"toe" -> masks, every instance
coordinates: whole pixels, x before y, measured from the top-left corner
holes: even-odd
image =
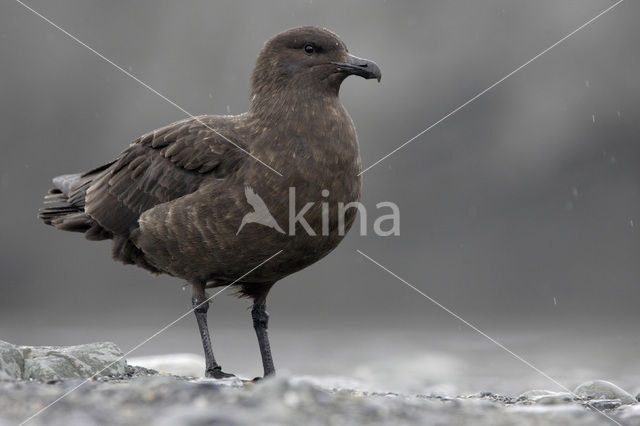
[[[228,373],[222,371],[221,367],[215,367],[217,368],[210,369],[205,372],[205,376],[208,378],[222,379],[226,378],[235,377],[235,375]]]

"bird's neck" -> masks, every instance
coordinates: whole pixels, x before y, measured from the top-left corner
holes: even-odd
[[[271,126],[275,123],[295,123],[299,125],[312,125],[319,117],[328,112],[334,112],[343,109],[338,94],[339,88],[318,87],[311,85],[302,86],[298,85],[282,85],[279,90],[252,90],[249,111],[249,115],[265,123],[265,125]]]
[[[296,93],[286,92],[262,95],[258,94],[252,101],[251,107],[243,120],[254,134],[247,138],[252,141],[251,152],[260,158],[270,159],[269,164],[279,170],[280,168],[293,178],[301,174],[308,174],[308,170],[317,169],[319,175],[331,175],[335,173],[357,174],[361,170],[356,132],[351,118],[339,99],[338,94],[321,96],[316,92],[300,90]]]

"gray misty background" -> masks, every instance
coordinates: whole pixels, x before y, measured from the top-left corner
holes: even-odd
[[[516,390],[552,384],[355,252],[358,248],[535,364],[571,384],[594,371],[611,380],[633,377],[639,336],[633,329],[640,318],[640,185],[640,100],[639,2],[628,0],[365,174],[363,201],[370,212],[369,232],[380,201],[394,201],[401,209],[401,236],[384,238],[352,232],[331,255],[311,267],[280,282],[270,293],[271,333],[276,366],[298,373],[350,374],[361,378],[372,372],[413,365],[412,378],[423,374],[423,383],[470,380],[471,372],[484,371],[489,388],[493,377],[528,381]],[[345,81],[340,95],[358,129],[363,163],[366,167],[614,3],[610,0],[294,1],[164,1],[30,0],[28,4],[192,113],[235,114],[247,110],[250,73],[258,51],[271,35],[293,26],[315,24],[337,31],[354,54],[377,61],[383,72],[382,84],[353,77]],[[165,276],[159,277],[110,261],[110,244],[85,241],[82,236],[45,227],[35,216],[54,175],[88,170],[111,159],[142,133],[183,118],[184,114],[12,0],[0,5],[0,200],[0,339],[22,344],[69,344],[111,339],[127,350],[190,308],[190,291],[181,291],[182,281]],[[250,376],[262,371],[246,302],[220,294],[209,313],[217,356],[226,370]],[[134,353],[202,352],[194,320],[191,315]]]

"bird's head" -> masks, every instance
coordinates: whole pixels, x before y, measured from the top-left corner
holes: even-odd
[[[312,26],[292,28],[276,35],[266,42],[257,59],[251,81],[252,98],[268,95],[275,91],[289,89],[300,93],[309,88],[313,90],[325,90],[337,94],[340,85],[344,79],[350,75],[357,75],[367,79],[381,79],[381,71],[376,63],[350,54],[344,42],[334,33],[326,29]]]

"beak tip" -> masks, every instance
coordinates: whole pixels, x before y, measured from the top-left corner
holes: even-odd
[[[381,72],[379,67],[375,62],[348,54],[346,62],[331,62],[332,64],[337,66],[339,70],[348,74],[352,74],[360,76],[366,79],[376,79],[379,83],[381,80]]]

